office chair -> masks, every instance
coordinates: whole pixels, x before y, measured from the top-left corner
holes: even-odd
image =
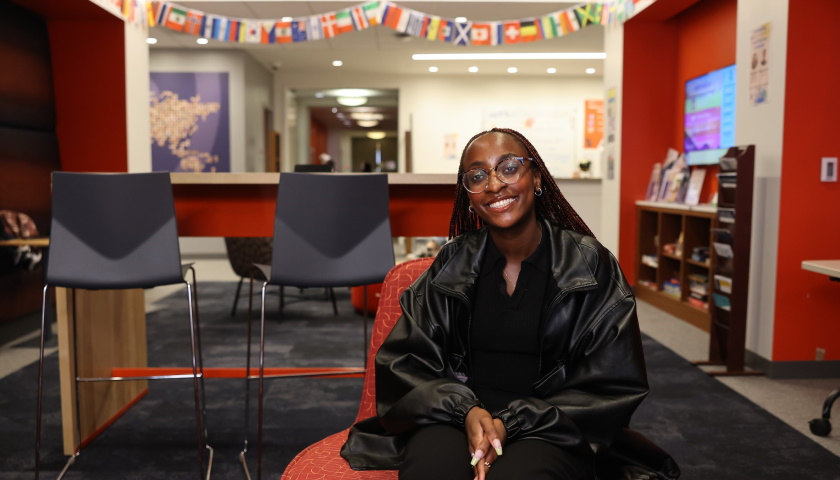
[[[263,281],[267,280],[260,269],[254,264],[271,264],[271,252],[273,241],[272,237],[225,237],[224,241],[229,262],[234,272],[239,278],[230,315],[235,316],[243,282],[247,278],[254,280]]]
[[[389,198],[387,174],[340,174],[326,175],[303,173],[282,173],[278,185],[272,262],[270,266],[261,266],[268,281],[264,282],[261,291],[260,345],[259,349],[258,456],[257,477],[261,478],[264,378],[325,375],[330,373],[316,373],[286,374],[266,376],[264,372],[265,318],[265,294],[267,285],[280,285],[306,287],[349,287],[381,283],[387,273],[395,264],[389,216]],[[250,477],[245,459],[248,444],[249,380],[254,378],[246,374],[245,439],[240,458],[246,473]],[[351,372],[357,374],[363,372],[367,350],[367,309],[365,301],[363,321],[362,367]],[[248,332],[246,372],[250,372],[251,322],[248,322]]]
[[[203,408],[204,398],[203,369],[195,287],[195,271],[191,265],[182,265],[180,256],[172,190],[168,173],[102,174],[54,172],[52,178],[52,214],[49,257],[47,261],[43,291],[36,428],[36,479],[39,470],[44,367],[44,349],[48,290],[51,286],[71,289],[104,290],[133,289],[185,283],[187,296],[193,374],[137,377],[80,376],[85,372],[78,371],[77,320],[73,321],[73,361],[76,366],[74,389],[76,442],[75,449],[58,478],[62,478],[82,450],[81,420],[79,416],[79,383],[135,380],[192,379],[200,479],[204,476],[204,449],[210,453],[206,470],[209,477],[214,452],[207,442],[206,412]],[[191,272],[192,281],[186,281],[186,272]]]
[[[385,278],[371,336],[361,401],[355,422],[372,417],[376,415],[376,403],[374,358],[382,343],[402,314],[399,302],[400,295],[430,266],[435,258],[427,257],[401,263],[393,268]],[[280,480],[313,480],[324,478],[339,480],[396,480],[398,471],[394,470],[375,470],[359,471],[351,469],[347,461],[340,456],[339,452],[347,437],[349,428],[309,445],[288,464]]]
[[[296,164],[294,167],[294,172],[303,173],[329,173],[334,171],[333,168],[334,168],[332,164],[325,163],[321,164]]]

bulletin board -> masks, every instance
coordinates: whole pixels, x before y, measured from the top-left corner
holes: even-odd
[[[571,178],[576,169],[577,147],[580,136],[576,109],[571,107],[521,108],[503,108],[494,107],[484,109],[483,129],[489,129],[494,127],[509,128],[516,130],[525,135],[539,153],[549,171],[556,178]]]

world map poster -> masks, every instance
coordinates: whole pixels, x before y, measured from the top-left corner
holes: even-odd
[[[152,164],[152,171],[191,172],[230,172],[230,149],[228,73],[224,72],[201,73],[163,72],[151,72],[150,77],[150,113]]]

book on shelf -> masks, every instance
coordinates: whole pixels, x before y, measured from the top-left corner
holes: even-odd
[[[687,205],[698,205],[700,196],[704,181],[706,172],[705,168],[699,168],[695,167],[691,173],[688,182],[687,190],[685,195],[684,202]]]
[[[641,263],[648,266],[655,268],[658,268],[658,257],[659,256],[655,255],[644,254],[641,258]]]
[[[687,300],[689,304],[700,309],[708,310],[708,303],[707,301],[703,301],[693,297],[689,297]]]

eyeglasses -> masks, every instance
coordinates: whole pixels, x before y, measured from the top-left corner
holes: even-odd
[[[505,184],[511,184],[518,181],[526,170],[525,165],[525,160],[533,161],[532,158],[509,156],[503,160],[490,170],[495,171],[496,178],[501,182]],[[489,185],[490,174],[486,169],[480,168],[474,168],[463,173],[461,177],[461,182],[465,189],[471,193],[482,193]]]

